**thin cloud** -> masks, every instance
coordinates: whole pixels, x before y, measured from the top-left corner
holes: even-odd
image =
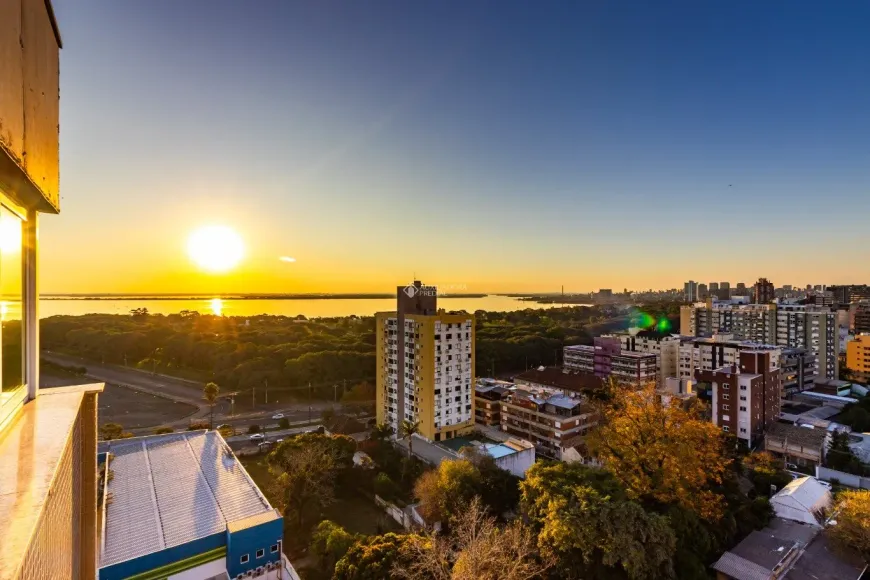
[[[283,262],[292,263],[296,262],[296,259],[292,257],[286,256],[282,256],[278,258],[280,259],[279,260]]]

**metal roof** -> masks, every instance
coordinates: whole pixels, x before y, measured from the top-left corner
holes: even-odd
[[[109,466],[114,475],[107,488],[112,500],[106,503],[100,567],[107,566],[224,531],[229,523],[275,511],[242,467],[219,433],[212,431],[198,431],[111,441],[108,446],[112,457]]]

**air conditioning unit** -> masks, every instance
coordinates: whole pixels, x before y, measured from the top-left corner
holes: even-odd
[[[256,574],[259,576],[264,574],[265,573],[265,569],[264,566],[260,566],[256,568]]]

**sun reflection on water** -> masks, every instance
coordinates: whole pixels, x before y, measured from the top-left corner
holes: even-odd
[[[223,302],[221,298],[213,298],[210,302],[210,307],[213,314],[217,316],[222,316]]]

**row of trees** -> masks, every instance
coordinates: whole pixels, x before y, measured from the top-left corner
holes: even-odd
[[[375,326],[373,317],[324,318],[308,320],[281,316],[223,317],[187,312],[169,315],[156,315],[138,311],[132,315],[95,314],[80,316],[55,316],[41,321],[41,343],[45,349],[73,354],[98,362],[140,367],[148,371],[182,375],[220,384],[226,392],[255,389],[263,398],[266,389],[290,392],[301,398],[333,399],[337,395],[335,385],[346,387],[375,379]],[[612,314],[613,306],[595,306],[500,312],[477,311],[477,374],[516,372],[533,366],[557,364],[564,345],[592,342],[587,328]],[[250,397],[240,397],[238,403],[245,406]]]

